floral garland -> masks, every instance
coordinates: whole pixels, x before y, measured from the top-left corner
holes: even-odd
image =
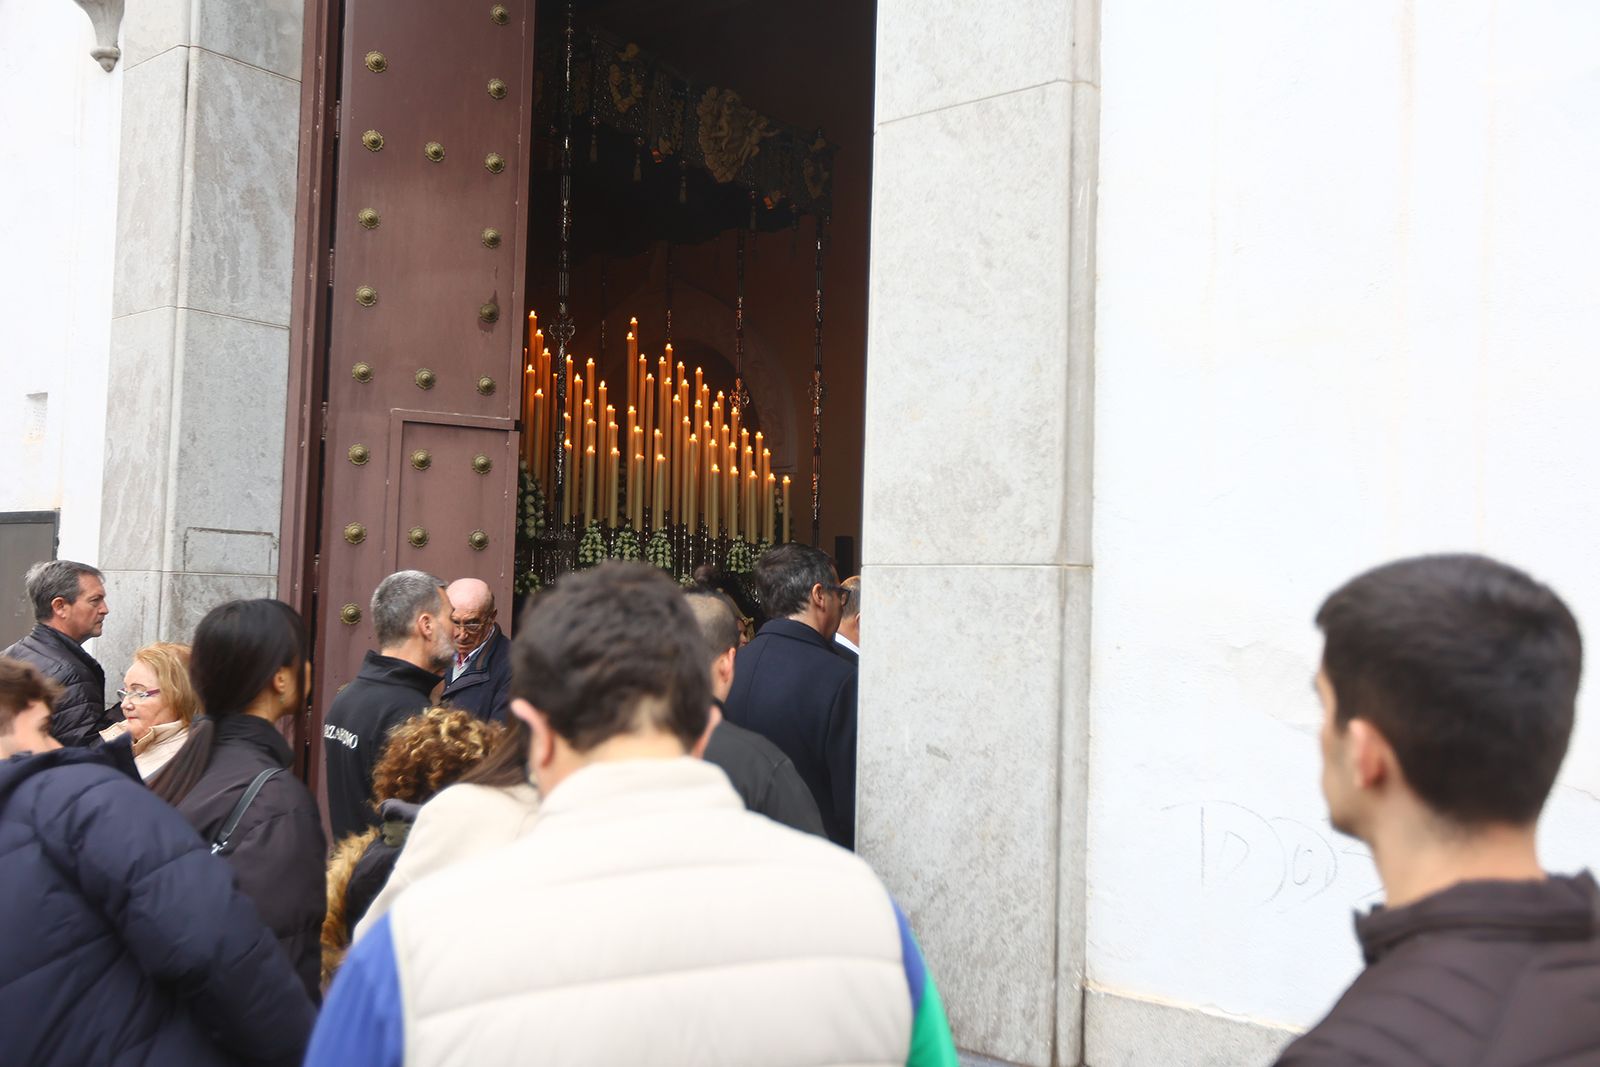
[[[516,571],[513,582],[513,591],[517,594],[529,594],[542,587],[542,580],[533,566],[533,542],[545,529],[545,498],[539,483],[531,474],[525,462],[519,460],[517,511],[515,527],[516,549]]]
[[[623,526],[616,534],[613,546],[610,555],[610,559],[622,561],[635,561],[641,558],[639,535],[629,527]]]
[[[729,550],[726,560],[725,569],[732,574],[747,574],[752,572],[757,555],[753,546],[748,542],[741,539],[733,542]]]
[[[606,544],[601,524],[597,519],[589,523],[577,549],[577,564],[581,569],[594,566],[606,558]]]
[[[673,571],[673,553],[671,543],[664,531],[658,530],[651,538],[645,551],[645,557],[648,562],[669,572]]]

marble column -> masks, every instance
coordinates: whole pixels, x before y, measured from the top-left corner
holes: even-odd
[[[1027,0],[1000,13],[952,0],[882,0],[879,10],[864,495],[863,578],[872,612],[864,621],[858,774],[860,847],[909,913],[946,1003],[958,1045],[979,1059],[1029,1065],[1078,1064],[1083,1041],[1084,857],[1087,776],[1095,187],[1098,109],[1097,0]]]
[[[115,689],[133,649],[152,640],[186,640],[209,607],[232,597],[273,595],[276,583],[298,133],[303,0],[145,0],[130,6],[123,24],[122,127],[100,564],[106,570],[110,613],[97,653]]]

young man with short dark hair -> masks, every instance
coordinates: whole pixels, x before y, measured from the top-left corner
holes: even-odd
[[[854,848],[857,735],[857,666],[837,654],[833,640],[850,594],[839,582],[832,559],[814,547],[790,542],[765,552],[755,566],[755,577],[770,619],[737,655],[734,681],[726,702],[728,720],[767,737],[789,757],[812,792],[831,841]]]
[[[865,862],[827,842],[747,812],[721,771],[691,756],[705,735],[711,702],[701,633],[676,583],[647,564],[610,563],[565,577],[534,601],[513,642],[513,713],[530,728],[529,764],[544,797],[538,820],[520,841],[440,872],[410,887],[356,945],[333,987],[305,1063],[310,1067],[430,1067],[435,1064],[649,1064],[667,1067],[704,1063],[804,1067],[840,1064],[956,1067],[956,1056],[938,995],[904,917]],[[469,901],[498,902],[489,914]]]
[[[1449,1064],[1503,1067],[1600,1061],[1600,925],[1600,893],[1590,875],[1548,876],[1537,859],[1536,824],[1568,746],[1582,662],[1581,636],[1571,612],[1555,593],[1519,571],[1480,556],[1460,555],[1406,559],[1363,574],[1331,594],[1316,616],[1326,642],[1315,686],[1324,708],[1322,786],[1333,825],[1369,845],[1384,886],[1386,905],[1356,920],[1367,968],[1319,1025],[1288,1048],[1279,1062],[1284,1067],[1368,1063],[1396,1067]]]

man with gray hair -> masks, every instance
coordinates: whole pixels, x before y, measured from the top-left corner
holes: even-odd
[[[367,652],[358,676],[334,698],[324,722],[324,743],[329,817],[335,842],[379,823],[371,802],[373,772],[390,729],[428,707],[455,652],[450,619],[452,609],[442,581],[426,572],[409,570],[394,573],[380,582],[372,597],[371,609],[379,650]]]
[[[755,637],[737,653],[734,678],[725,701],[727,720],[768,737],[788,757],[811,791],[830,840],[846,848],[854,848],[857,735],[857,667],[836,654],[833,640],[851,592],[839,583],[833,559],[814,547],[792,542],[767,551],[756,562],[754,575],[770,618]]]
[[[82,646],[83,641],[101,635],[108,610],[102,573],[92,566],[67,560],[51,560],[34,564],[25,575],[25,588],[36,619],[34,630],[2,652],[3,656],[30,663],[63,689],[51,721],[51,734],[66,747],[89,747],[99,743],[99,732],[122,719],[119,705],[106,706],[104,669]]]

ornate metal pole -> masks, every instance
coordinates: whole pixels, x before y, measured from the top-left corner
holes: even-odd
[[[665,333],[664,344],[672,344],[672,339],[674,289],[674,246],[669,240],[666,246],[665,273]]]
[[[564,413],[567,409],[566,377],[565,370],[569,346],[575,334],[575,325],[569,304],[571,264],[570,237],[572,214],[572,100],[574,73],[575,15],[573,0],[567,0],[566,11],[563,90],[560,107],[561,119],[560,175],[559,179],[560,215],[558,261],[558,310],[550,331],[555,344],[555,359],[552,366],[556,395],[555,411]],[[570,473],[565,469],[564,426],[553,417],[554,492],[552,498],[558,518],[564,498],[565,482]]]
[[[823,300],[823,272],[826,217],[819,215],[816,220],[815,237],[814,361],[810,395],[812,406],[812,462],[811,493],[812,547],[820,547],[820,478],[822,406],[826,393],[823,371],[823,347],[822,340],[824,305]]]
[[[743,414],[748,425],[750,397],[743,378],[743,365],[746,345],[745,332],[746,231],[742,227],[737,232],[736,255],[736,285],[734,361],[735,379],[732,402]]]

